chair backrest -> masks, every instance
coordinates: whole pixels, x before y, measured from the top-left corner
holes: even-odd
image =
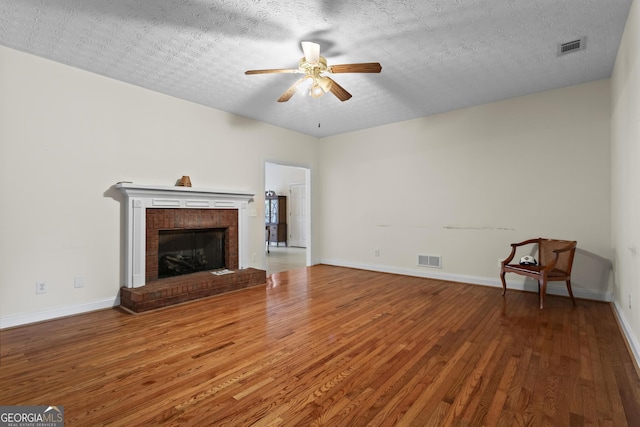
[[[539,260],[541,265],[547,265],[552,262],[555,256],[553,250],[561,249],[570,246],[571,250],[560,253],[555,268],[565,272],[567,276],[570,275],[577,242],[564,240],[546,239],[540,238],[538,250],[539,252]]]

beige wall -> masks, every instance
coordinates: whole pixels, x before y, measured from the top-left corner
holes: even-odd
[[[498,260],[508,256],[511,243],[538,236],[577,240],[580,250],[576,256],[574,290],[578,296],[602,299],[610,298],[610,159],[609,80],[598,81],[324,139],[319,144],[320,166],[319,203],[322,207],[320,253],[324,262],[379,270],[446,278],[498,286]],[[417,267],[417,254],[442,255],[442,270]],[[514,286],[523,285],[520,276],[509,277]],[[556,291],[567,294],[562,282]]]
[[[126,180],[141,184],[173,185],[180,176],[189,175],[195,187],[256,193],[255,206],[258,216],[250,218],[251,254],[256,253],[255,267],[263,266],[264,230],[264,159],[315,168],[315,138],[246,119],[160,94],[9,49],[0,47],[0,167],[2,212],[0,247],[0,327],[107,306],[115,300],[121,283],[121,196],[110,187],[119,181]],[[36,295],[35,284],[44,280],[49,290],[46,294]],[[73,288],[76,275],[84,279],[85,288]]]
[[[614,256],[615,284],[615,305],[637,361],[640,361],[640,127],[640,4],[636,1],[632,5],[612,76],[612,189],[612,233]]]

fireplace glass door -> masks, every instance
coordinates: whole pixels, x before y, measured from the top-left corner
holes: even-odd
[[[208,228],[206,229],[181,229],[159,230],[158,261],[158,278],[163,278],[203,271],[220,269],[225,268],[225,228]]]

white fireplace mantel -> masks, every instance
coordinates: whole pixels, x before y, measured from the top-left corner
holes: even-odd
[[[146,216],[146,208],[185,209],[238,209],[238,242],[239,268],[246,268],[248,264],[248,202],[253,198],[254,194],[248,193],[218,191],[188,187],[156,186],[135,184],[127,182],[120,182],[114,186],[126,196],[125,229],[125,271],[124,286],[129,288],[145,286]]]

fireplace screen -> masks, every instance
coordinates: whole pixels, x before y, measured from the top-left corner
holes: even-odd
[[[225,268],[225,228],[208,228],[206,229],[181,229],[159,230],[158,259],[158,278],[163,278],[203,271]]]

